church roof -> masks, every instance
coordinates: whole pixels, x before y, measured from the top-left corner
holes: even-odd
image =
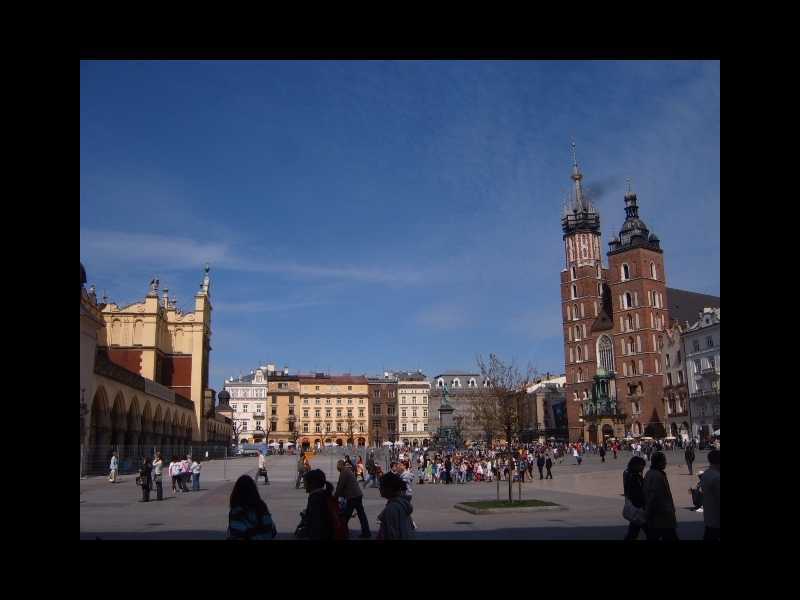
[[[670,318],[684,324],[687,320],[690,324],[697,320],[697,316],[705,307],[716,308],[720,308],[720,297],[683,290],[672,288],[666,288],[666,304]]]

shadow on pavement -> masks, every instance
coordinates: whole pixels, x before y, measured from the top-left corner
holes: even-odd
[[[432,540],[541,540],[623,540],[627,531],[627,526],[617,526],[585,527],[540,527],[504,528],[491,530],[439,531],[416,531],[416,539],[421,541]],[[192,531],[111,532],[81,532],[80,540],[225,540],[225,531],[198,530]],[[702,540],[704,531],[704,523],[680,523],[678,530],[679,540]],[[284,541],[288,540],[303,543],[289,533],[280,533],[275,541]],[[350,541],[367,542],[367,540],[358,540],[352,530]],[[639,540],[645,540],[643,532]]]

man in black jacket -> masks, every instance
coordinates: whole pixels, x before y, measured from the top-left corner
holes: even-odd
[[[336,489],[333,495],[337,498],[345,498],[345,506],[342,516],[348,523],[355,509],[358,516],[362,531],[360,538],[370,538],[371,534],[368,520],[365,513],[363,505],[363,493],[357,482],[351,467],[342,460],[338,460],[337,469],[340,474]]]
[[[694,445],[690,444],[685,451],[685,460],[688,467],[689,473],[691,476],[693,473],[693,463],[695,459]]]

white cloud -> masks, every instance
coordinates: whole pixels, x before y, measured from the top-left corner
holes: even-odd
[[[419,312],[416,317],[417,322],[428,327],[445,330],[466,326],[469,318],[463,306],[452,304],[441,304],[429,307]]]
[[[244,256],[227,243],[197,241],[186,237],[81,229],[81,256],[99,269],[108,268],[116,270],[125,267],[133,267],[152,272],[168,270],[199,270],[206,261],[216,269],[260,273],[277,273],[300,278],[315,279],[335,279],[371,283],[398,284],[421,284],[433,277],[431,269],[408,269],[353,266],[332,267],[316,265],[307,265],[255,256]]]

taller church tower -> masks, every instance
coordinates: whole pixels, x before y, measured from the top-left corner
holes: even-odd
[[[586,413],[598,413],[593,407],[601,393],[606,397],[613,397],[613,381],[609,384],[608,375],[613,373],[613,351],[611,337],[603,333],[614,328],[611,314],[610,291],[607,284],[608,272],[603,266],[600,248],[600,215],[581,186],[583,177],[578,165],[573,142],[573,168],[571,177],[574,187],[565,205],[562,223],[565,257],[565,268],[561,273],[562,320],[564,340],[567,412],[571,441],[597,439],[598,429],[602,436],[603,425],[585,418]],[[606,431],[607,437],[622,432],[624,427]]]

